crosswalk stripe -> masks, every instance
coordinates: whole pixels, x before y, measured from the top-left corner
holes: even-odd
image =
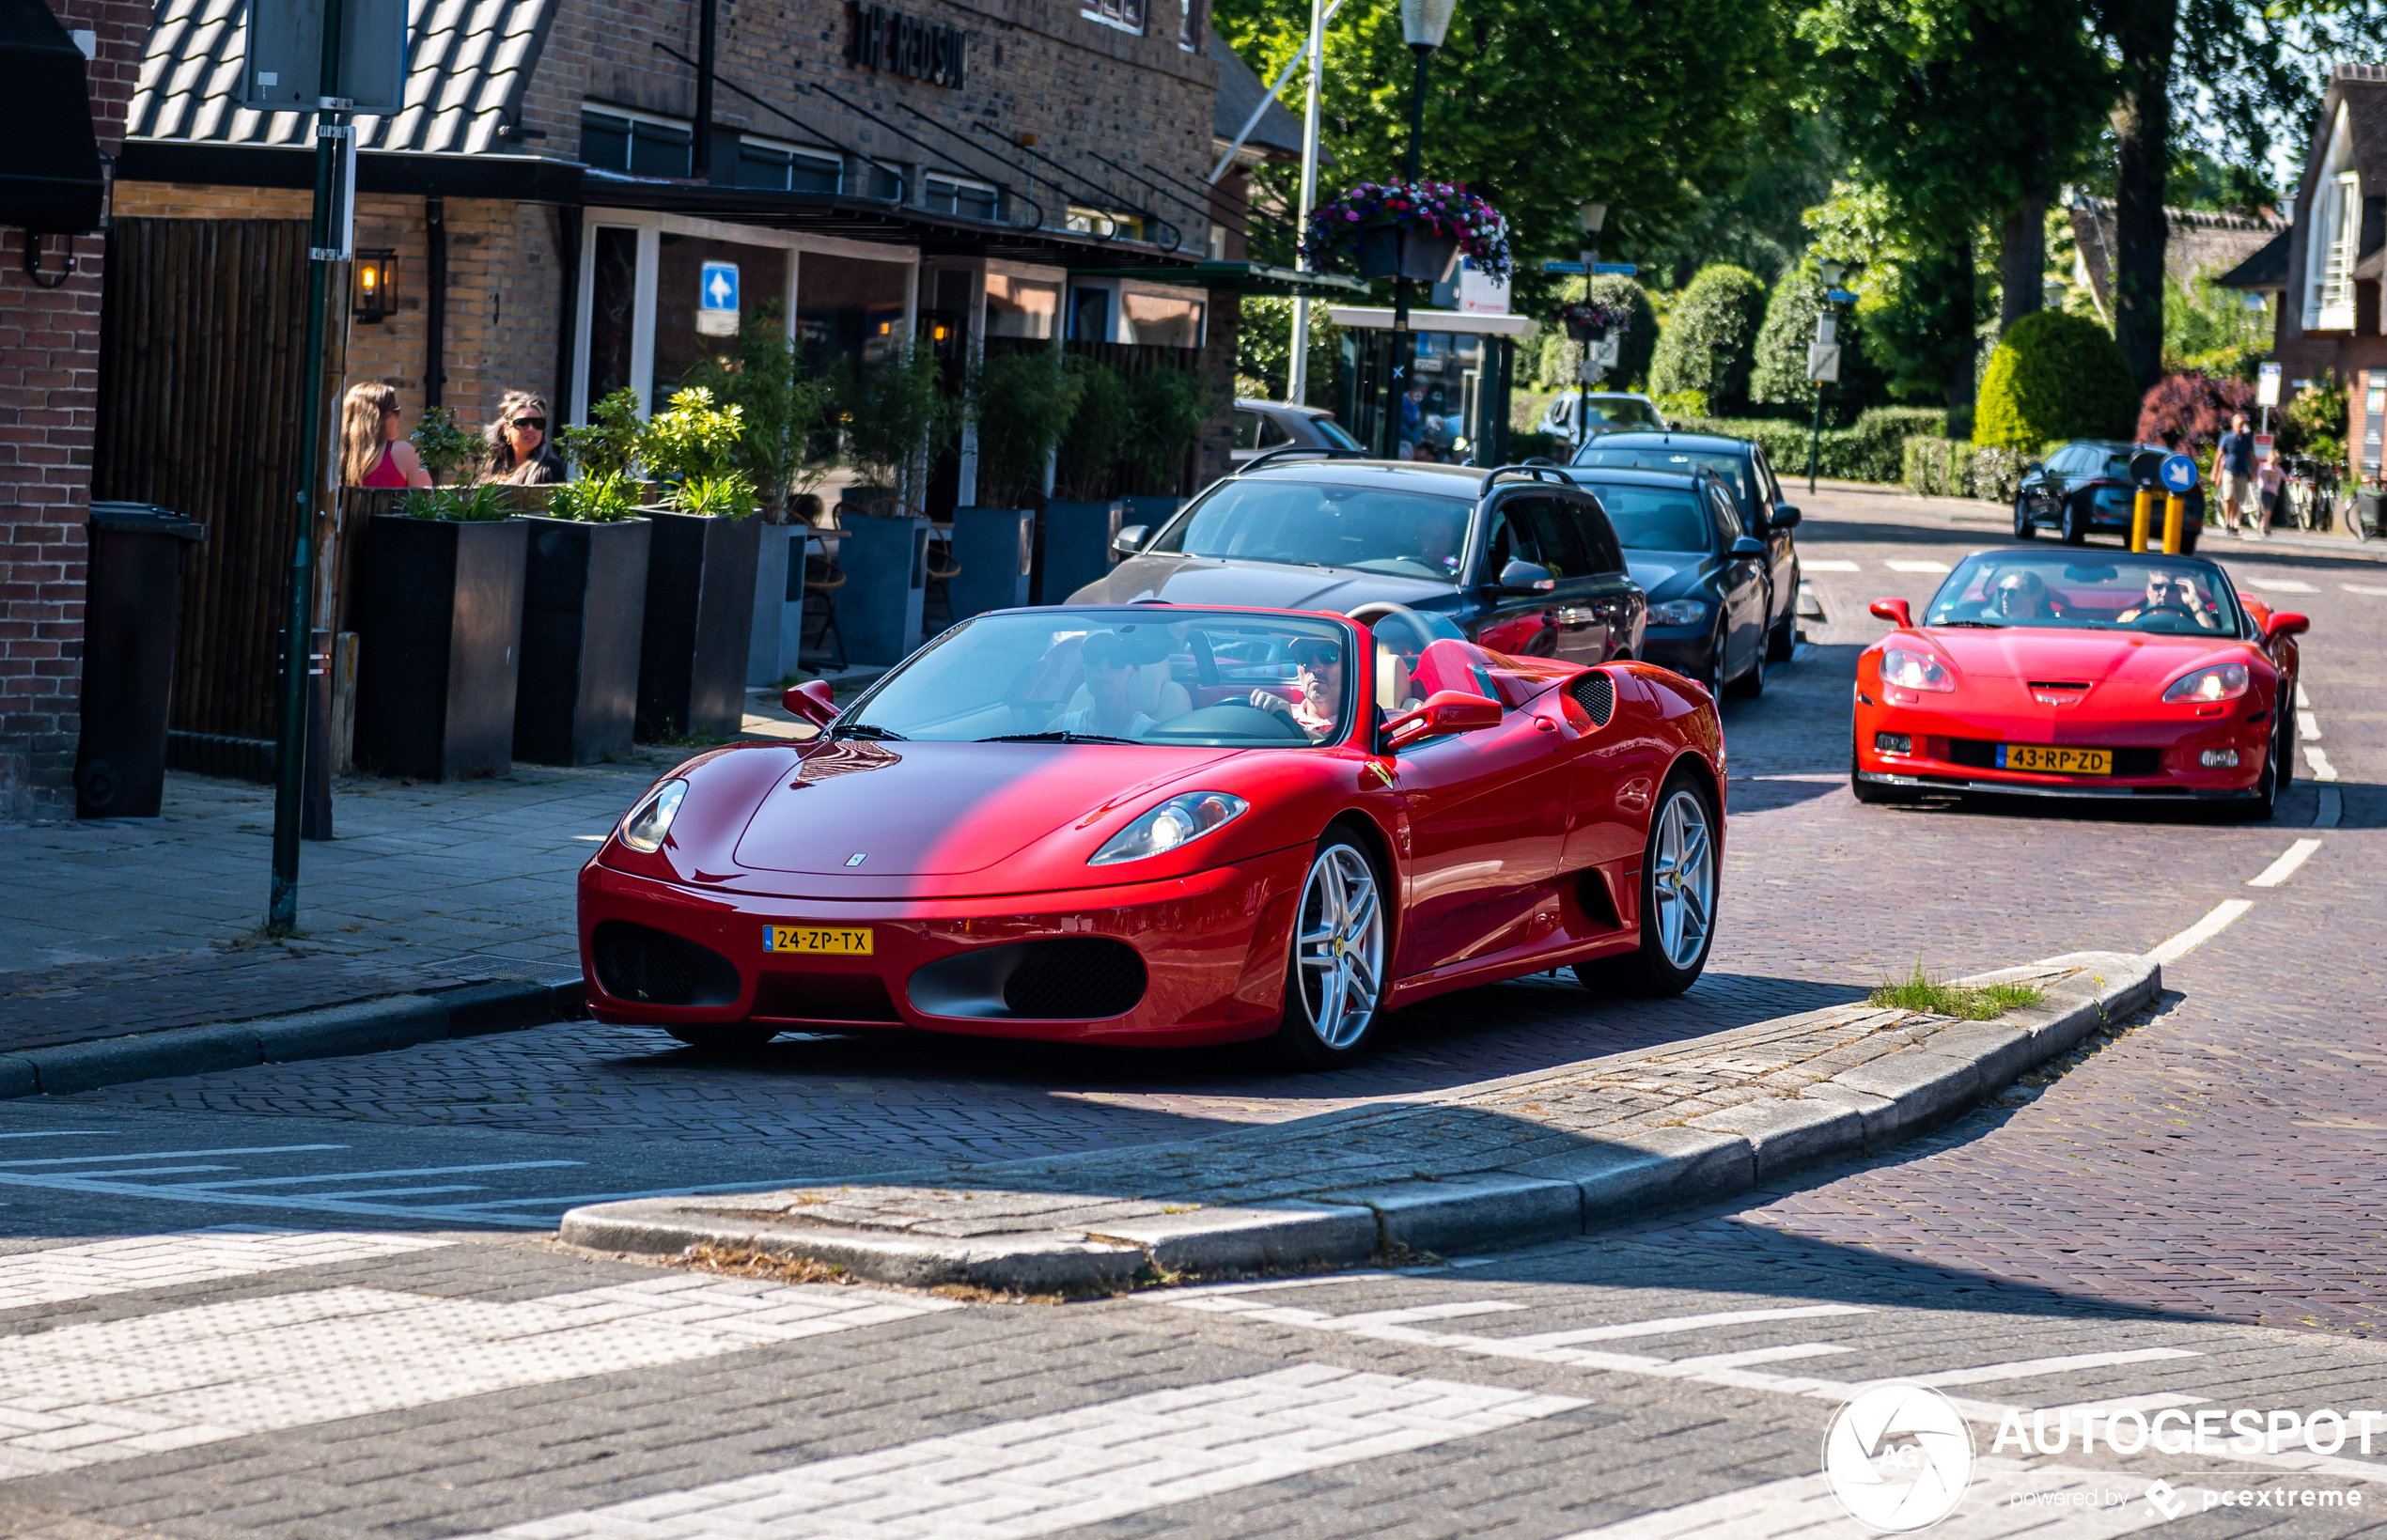
[[[1860,570],[1859,564],[1852,561],[1810,559],[1802,557],[1800,564],[1802,570],[1805,572],[1852,573]]]
[[[149,1236],[54,1248],[0,1258],[0,1311],[352,1260],[377,1258],[450,1245],[447,1239],[423,1236],[339,1232],[292,1233],[197,1233]]]
[[[1334,1467],[1495,1432],[1585,1405],[1581,1399],[1309,1364],[1252,1377],[1153,1392],[848,1456],[508,1526],[478,1540],[789,1540],[817,1536],[868,1540],[1022,1540]]]
[[[2323,841],[2313,838],[2303,838],[2296,841],[2260,874],[2250,879],[2247,885],[2267,888],[2279,886],[2297,871],[2310,856],[2322,848]]]
[[[2348,583],[2341,583],[2341,587],[2347,592],[2372,597],[2387,597],[2387,587]]]
[[[1948,565],[1938,561],[1910,559],[1910,560],[1887,560],[1884,565],[1892,570],[1905,573],[1925,574],[1946,573],[1951,569]]]
[[[2313,584],[2298,580],[2280,578],[2261,578],[2246,577],[2239,580],[2245,585],[2266,591],[2291,593],[2314,593],[2318,591]]]
[[[1658,1318],[1503,1339],[1514,1346],[1532,1347],[1557,1347],[1599,1341],[1621,1340],[1768,1321],[1826,1317],[1870,1314],[1869,1307],[1839,1304],[1710,1313]]]
[[[1938,1387],[1967,1386],[2107,1367],[2202,1356],[2192,1350],[2154,1346],[2149,1348],[2058,1356],[1911,1376],[1914,1382]]]

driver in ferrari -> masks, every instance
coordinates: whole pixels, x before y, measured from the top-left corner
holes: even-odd
[[[2203,594],[2201,584],[2189,573],[2160,569],[2149,572],[2143,600],[2116,616],[2117,623],[2126,624],[2161,615],[2176,615],[2206,630],[2219,630],[2223,628],[2212,602]]]
[[[1331,642],[1295,642],[1290,649],[1296,665],[1297,699],[1291,701],[1268,689],[1255,690],[1249,699],[1251,706],[1287,716],[1314,744],[1327,740],[1335,735],[1343,687],[1341,648]]]

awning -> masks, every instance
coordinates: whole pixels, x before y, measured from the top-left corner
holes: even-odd
[[[1250,295],[1326,299],[1365,297],[1371,292],[1366,282],[1343,274],[1310,272],[1250,261],[1204,261],[1165,273],[1168,280]],[[1082,266],[1073,270],[1082,276],[1161,276],[1147,271]]]
[[[1412,309],[1408,320],[1412,331],[1496,335],[1524,338],[1537,334],[1541,323],[1525,316]],[[1394,324],[1395,311],[1392,307],[1368,307],[1335,305],[1330,307],[1330,318],[1340,327],[1367,330],[1390,330]]]
[[[0,158],[0,226],[53,232],[84,232],[98,229],[103,207],[104,176],[90,113],[85,57],[44,0],[0,0],[0,78],[8,86],[0,95],[0,144],[8,145],[8,155]]]

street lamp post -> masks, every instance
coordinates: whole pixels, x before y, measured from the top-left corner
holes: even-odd
[[[1603,227],[1606,205],[1590,199],[1579,201],[1578,210],[1584,244],[1579,255],[1584,268],[1584,300],[1588,303],[1592,294],[1592,271],[1598,260],[1598,237]],[[1578,370],[1579,388],[1574,440],[1579,450],[1587,438],[1587,392],[1594,369],[1595,342],[1587,339],[1584,360]]]
[[[1817,490],[1823,384],[1836,381],[1838,370],[1837,310],[1843,279],[1851,270],[1851,265],[1837,259],[1820,259],[1818,270],[1826,289],[1818,314],[1816,337],[1810,350],[1809,372],[1816,395],[1810,443],[1809,490],[1811,495]]]
[[[1399,9],[1404,38],[1414,56],[1409,140],[1405,166],[1405,181],[1413,185],[1420,178],[1424,98],[1429,57],[1443,43],[1457,0],[1400,0]],[[1396,276],[1393,343],[1398,363],[1395,370],[1386,417],[1385,443],[1387,459],[1396,456],[1403,401],[1415,363],[1414,336],[1408,325],[1412,280],[1406,274],[1405,233],[1398,247],[1404,271]]]

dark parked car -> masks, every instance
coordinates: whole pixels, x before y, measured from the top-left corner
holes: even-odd
[[[1316,408],[1240,397],[1235,403],[1231,457],[1239,465],[1274,449],[1291,447],[1362,453],[1365,449],[1328,412]]]
[[[2120,441],[2082,440],[2062,444],[2042,462],[2025,466],[2014,506],[2014,532],[2017,539],[2034,539],[2041,528],[2052,528],[2066,544],[2083,544],[2091,533],[2117,534],[2127,541],[2132,521],[2136,485],[2131,476],[2131,460],[2143,453],[2168,454],[2164,447]],[[2204,516],[2204,493],[2200,486],[2185,497],[2182,551],[2193,552]],[[2161,542],[2163,510],[2160,490],[2150,519],[2150,544]]]
[[[1594,664],[1641,653],[1644,593],[1627,572],[1623,553],[1597,501],[1552,467],[1483,469],[1338,458],[1296,458],[1288,452],[1215,482],[1155,534],[1131,525],[1118,537],[1123,560],[1103,579],[1071,595],[1073,604],[1157,599],[1177,603],[1350,612],[1387,602],[1448,618],[1468,637],[1495,651]]]
[[[1755,695],[1763,690],[1768,623],[1767,546],[1742,532],[1733,492],[1723,477],[1703,467],[1687,474],[1626,470],[1575,471],[1575,480],[1597,495],[1623,549],[1630,574],[1648,594],[1643,658],[1706,684],[1712,692]],[[1797,519],[1796,509],[1777,511],[1777,519]]]
[[[1626,431],[1597,435],[1571,459],[1574,468],[1603,470],[1635,469],[1683,474],[1705,468],[1721,477],[1732,490],[1738,528],[1732,537],[1746,535],[1767,545],[1767,656],[1775,661],[1788,659],[1794,646],[1800,568],[1792,531],[1800,521],[1799,510],[1787,503],[1762,448],[1752,442],[1719,435]]]

